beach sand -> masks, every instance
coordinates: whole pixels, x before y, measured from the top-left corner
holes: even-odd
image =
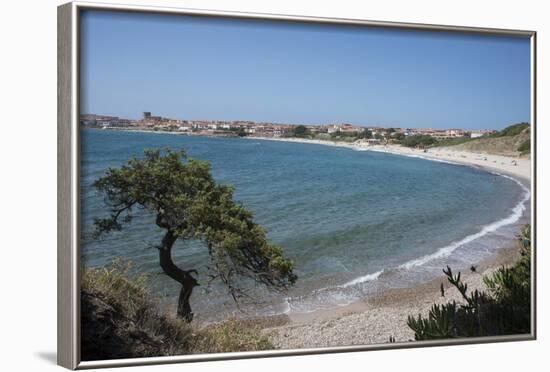
[[[389,290],[371,298],[348,305],[324,311],[314,312],[306,314],[292,314],[288,316],[285,324],[270,328],[266,328],[262,331],[268,335],[276,347],[282,349],[295,349],[325,347],[380,344],[389,342],[390,336],[394,338],[396,342],[404,342],[414,340],[414,333],[407,325],[407,317],[411,315],[416,317],[420,314],[426,316],[433,303],[444,303],[454,300],[458,302],[463,301],[457,290],[449,284],[448,280],[442,274],[441,278],[409,288]],[[513,264],[519,257],[519,248],[514,245],[507,248],[500,249],[497,255],[489,260],[479,263],[475,272],[471,272],[468,267],[461,270],[463,281],[468,284],[469,290],[484,289],[483,276],[491,273],[503,265]],[[445,288],[445,297],[441,297],[440,288],[442,282]]]
[[[493,171],[513,176],[521,179],[524,181],[530,181],[531,177],[531,162],[530,158],[525,158],[479,153],[475,153],[463,151],[455,150],[451,147],[439,147],[428,149],[426,151],[408,148],[395,145],[376,145],[371,147],[373,151],[378,151],[410,156],[417,156],[429,159],[446,161],[468,165],[481,167]]]

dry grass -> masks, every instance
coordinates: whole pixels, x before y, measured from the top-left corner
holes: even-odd
[[[215,325],[209,326],[201,330],[194,342],[194,352],[199,353],[246,351],[254,351],[274,349],[273,345],[267,336],[261,334],[261,327],[257,326],[251,326],[245,322],[239,321],[234,318],[228,318],[223,322]]]
[[[265,350],[274,348],[269,339],[261,333],[261,325],[230,318],[221,323],[201,328],[187,323],[161,311],[159,306],[159,302],[149,289],[148,284],[149,276],[143,275],[130,275],[131,264],[118,260],[105,267],[84,270],[82,277],[82,316],[83,320],[82,351],[84,360],[107,359],[154,356]]]
[[[519,134],[511,136],[494,137],[484,138],[484,137],[472,140],[462,144],[452,146],[453,149],[474,152],[478,152],[498,155],[513,156],[525,155],[529,153],[523,146],[530,138],[530,129],[526,128]]]

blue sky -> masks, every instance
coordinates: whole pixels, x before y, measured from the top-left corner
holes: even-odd
[[[155,115],[185,119],[235,119],[289,123],[322,124],[340,122],[391,127],[484,128],[500,129],[512,123],[530,120],[530,44],[527,38],[502,37],[358,27],[145,14],[83,11],[81,25],[81,112],[139,118],[142,111],[150,111]]]

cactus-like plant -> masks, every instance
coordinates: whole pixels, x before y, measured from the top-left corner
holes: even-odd
[[[530,332],[531,282],[531,259],[530,255],[531,241],[531,230],[528,224],[518,237],[522,257],[513,267],[501,267],[490,276],[483,278],[488,290],[484,291],[475,290],[468,293],[468,285],[462,281],[460,273],[454,275],[450,267],[443,269],[445,275],[454,288],[458,290],[464,301],[459,304],[455,301],[440,305],[434,304],[429,312],[428,317],[423,317],[419,314],[416,318],[412,316],[408,317],[408,325],[415,333],[415,340],[443,339],[448,338],[486,336],[518,334]]]

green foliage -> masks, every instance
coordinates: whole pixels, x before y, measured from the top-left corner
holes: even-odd
[[[408,325],[415,333],[415,340],[440,339],[462,337],[505,335],[529,333],[530,329],[531,278],[530,235],[530,226],[526,226],[519,237],[521,254],[520,260],[513,267],[502,267],[484,280],[487,287],[487,291],[476,290],[468,293],[467,285],[461,280],[460,273],[454,275],[449,267],[443,270],[449,281],[459,291],[464,302],[459,304],[454,301],[441,305],[433,304],[426,319],[419,314],[417,318],[408,316]]]
[[[239,127],[237,131],[237,135],[240,137],[244,137],[248,135],[248,133],[246,133],[245,129],[241,127]]]
[[[303,125],[299,125],[295,127],[294,127],[292,131],[293,135],[297,137],[303,137],[309,134],[309,130]]]
[[[509,126],[498,132],[490,135],[487,137],[497,137],[514,136],[520,134],[524,130],[530,126],[529,123],[523,122],[515,124]]]
[[[475,138],[465,137],[455,137],[457,138],[453,138],[443,139],[438,141],[433,144],[434,147],[442,147],[458,145],[475,140]]]
[[[526,154],[530,153],[531,148],[530,143],[530,139],[528,139],[522,143],[517,149],[517,150],[523,154]]]
[[[372,133],[364,131],[365,132],[334,132],[330,134],[330,139],[334,141],[350,142],[350,143],[362,138],[368,138],[369,135],[372,135]]]
[[[373,135],[371,130],[366,129],[363,131],[358,133],[357,137],[360,139],[369,139],[373,138]]]
[[[404,140],[406,137],[404,133],[400,132],[394,132],[390,138],[396,142],[400,142]]]
[[[283,250],[279,247],[268,243],[265,230],[254,222],[251,212],[233,200],[233,187],[216,183],[211,174],[209,164],[203,161],[187,158],[184,152],[155,150],[146,150],[143,159],[133,158],[119,168],[111,168],[94,185],[99,192],[104,195],[110,211],[110,217],[95,221],[98,236],[106,232],[122,229],[123,225],[131,223],[135,209],[146,209],[154,214],[153,222],[161,228],[170,231],[177,239],[193,239],[201,241],[208,250],[210,261],[208,276],[213,280],[217,279],[226,284],[230,293],[235,300],[244,293],[238,282],[238,278],[247,278],[276,290],[283,290],[295,282],[296,276],[293,272],[293,261],[283,257]]]
[[[409,136],[402,140],[401,144],[404,146],[408,147],[429,146],[437,142],[433,137],[425,135],[412,135],[414,136]]]

